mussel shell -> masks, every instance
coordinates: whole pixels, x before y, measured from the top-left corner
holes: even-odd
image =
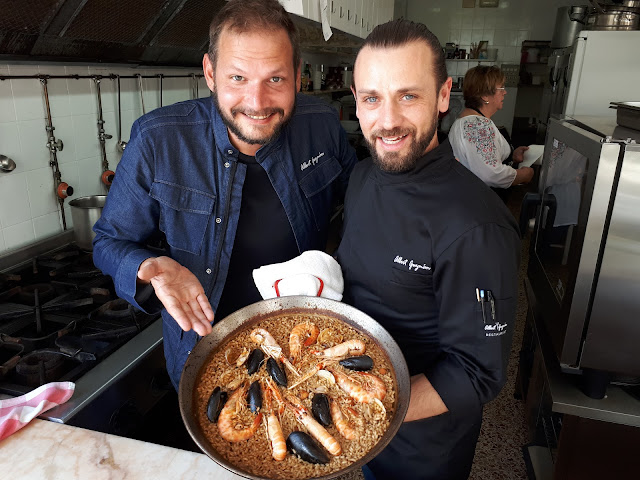
[[[247,370],[249,375],[256,373],[262,364],[264,359],[264,352],[260,349],[254,349],[250,354],[246,362]]]
[[[294,431],[287,438],[286,443],[288,448],[301,459],[307,462],[315,464],[325,464],[329,462],[329,456],[315,440],[306,433],[299,431]]]
[[[267,361],[267,371],[279,386],[287,387],[287,378],[286,373],[284,369],[279,362],[274,359],[270,357]]]
[[[209,421],[213,423],[217,422],[218,418],[223,407],[227,400],[228,395],[227,392],[221,390],[220,387],[216,387],[212,393],[207,404],[207,417]]]
[[[332,418],[331,418],[329,401],[327,395],[322,393],[318,393],[313,396],[312,403],[312,413],[315,419],[324,426],[329,426],[332,422]]]
[[[247,396],[247,402],[253,414],[257,413],[262,406],[262,396],[261,387],[259,381],[254,381],[251,385],[248,391]]]
[[[353,370],[360,371],[370,371],[373,367],[373,362],[372,358],[367,355],[361,355],[344,359],[339,362],[343,367]]]

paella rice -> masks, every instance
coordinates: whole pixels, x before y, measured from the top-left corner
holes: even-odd
[[[384,352],[372,339],[338,319],[324,314],[278,312],[242,329],[214,350],[203,366],[195,384],[194,409],[197,416],[196,421],[208,441],[218,454],[237,468],[259,477],[274,479],[303,479],[327,475],[344,469],[367,454],[380,440],[389,426],[394,413],[397,399],[397,387],[391,363]],[[270,377],[264,364],[251,376],[246,366],[248,353],[259,347],[250,335],[257,327],[268,331],[282,349],[286,361],[295,356],[293,366],[300,376],[285,368],[289,388],[277,387],[281,395],[288,399],[290,395],[300,400],[310,413],[314,396],[324,394],[339,406],[347,425],[353,429],[350,440],[338,431],[335,421],[326,427],[327,432],[340,444],[340,455],[328,455],[329,463],[315,464],[304,461],[289,451],[284,460],[274,460],[264,417],[254,434],[247,440],[229,442],[222,437],[217,423],[209,420],[207,413],[208,403],[214,389],[218,387],[229,394],[258,380],[264,386]],[[342,389],[335,380],[337,376],[345,375],[356,379],[358,373],[340,366],[336,361],[325,361],[320,352],[353,339],[364,342],[367,355],[373,360],[373,367],[366,375],[373,375],[384,382],[386,393],[380,402],[365,403],[357,401]],[[317,327],[319,335],[313,344],[310,338],[296,355],[290,355],[289,340],[291,331],[298,325],[309,322]],[[280,422],[285,439],[294,431],[310,432],[297,421],[291,408],[284,408],[277,402],[273,402],[274,410]],[[247,405],[244,394],[234,409],[234,421],[238,430],[251,428],[256,422],[256,416]],[[306,376],[310,377],[296,386],[292,386]]]

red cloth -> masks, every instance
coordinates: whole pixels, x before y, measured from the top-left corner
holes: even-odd
[[[3,400],[0,400],[0,441],[19,430],[37,416],[44,412],[65,402],[71,398],[76,385],[72,382],[53,382],[41,386],[34,390],[22,396]]]

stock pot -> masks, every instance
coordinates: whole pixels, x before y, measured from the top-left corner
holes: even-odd
[[[92,251],[92,242],[95,236],[93,230],[93,226],[100,217],[107,198],[106,195],[95,195],[75,199],[70,202],[71,211],[74,229],[74,238],[79,248],[86,251]]]

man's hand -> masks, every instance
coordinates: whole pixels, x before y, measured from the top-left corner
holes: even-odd
[[[512,158],[515,163],[521,163],[524,159],[524,152],[530,149],[526,146],[521,146],[519,147],[518,147],[513,151]]]
[[[192,272],[169,257],[162,256],[155,258],[150,258],[142,262],[138,271],[138,279],[143,283],[151,283],[158,298],[170,314],[184,331],[194,330],[198,335],[203,336],[211,332],[214,315],[212,308],[199,281]]]
[[[424,374],[419,374],[411,377],[411,391],[409,404],[407,413],[403,421],[407,422],[422,419],[442,414],[448,411],[448,409],[437,392]]]

